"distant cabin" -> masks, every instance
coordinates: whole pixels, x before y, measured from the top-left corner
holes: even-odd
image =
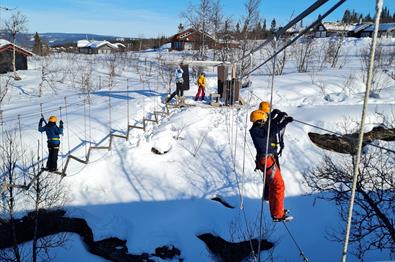
[[[13,43],[3,39],[0,39],[0,73],[2,74],[13,71],[13,49],[14,47]],[[27,57],[32,56],[33,54],[19,46],[15,45],[16,61],[16,70],[27,70],[28,68]]]
[[[314,37],[319,38],[337,36],[358,37],[356,38],[365,37],[372,37],[374,30],[374,24],[370,23],[347,24],[339,22],[322,22],[317,26],[313,29],[313,33]],[[381,37],[395,37],[395,23],[383,23],[379,25],[378,36]]]
[[[184,50],[198,50],[202,45],[203,32],[196,30],[192,28],[189,28],[170,37],[169,41],[171,44],[171,50],[183,51]],[[231,48],[236,48],[240,45],[237,41],[233,40],[216,39],[210,35],[206,33],[204,36],[204,40],[206,48],[211,49],[218,49],[226,47]]]
[[[387,38],[391,37],[395,37],[395,23],[383,23],[379,25],[378,34],[379,37],[387,37]],[[358,37],[371,37],[373,36],[374,28],[374,24],[364,24],[366,25],[362,28],[363,29],[356,32],[355,31],[355,36]]]
[[[201,46],[202,32],[199,31],[191,28],[189,28],[170,37],[171,47],[172,50],[182,51],[185,50],[198,50]],[[214,48],[216,41],[213,37],[207,34],[205,34],[205,46],[206,46],[210,49]]]
[[[349,36],[349,32],[353,30],[355,27],[354,25],[337,22],[323,22],[313,29],[314,37],[319,38],[337,36]]]
[[[116,52],[124,51],[126,47],[122,44],[121,43],[117,43],[113,44],[107,41],[95,41],[83,40],[79,40],[77,43],[78,52],[80,53],[87,54],[108,54]]]

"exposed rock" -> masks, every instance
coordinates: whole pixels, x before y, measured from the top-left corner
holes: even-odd
[[[127,262],[153,262],[148,253],[137,254],[128,254],[127,241],[112,237],[97,241],[94,241],[92,230],[84,219],[78,218],[65,217],[66,211],[62,210],[53,210],[49,211],[45,210],[40,210],[38,216],[38,238],[65,232],[79,234],[90,253],[97,255],[101,257],[112,261]],[[14,220],[17,245],[32,240],[34,235],[34,223],[36,214],[33,211],[21,219]],[[13,240],[10,221],[2,220],[0,227],[0,249],[8,248],[13,246]],[[170,251],[172,250],[175,255],[180,257],[181,251],[174,247],[166,252],[161,246],[162,255],[166,256],[166,258],[173,258]]]
[[[355,155],[357,151],[357,146],[359,133],[347,134],[342,136],[327,134],[307,133],[312,142],[321,148],[339,153]],[[391,141],[395,141],[395,128],[389,129],[379,126],[377,127],[374,127],[370,132],[364,133],[363,138],[363,147],[375,140]]]
[[[206,233],[196,236],[204,242],[212,254],[223,261],[230,262],[238,262],[242,261],[251,255],[252,252],[251,247],[251,243],[255,253],[257,253],[259,243],[257,239],[253,239],[250,241],[245,241],[237,243],[228,242],[220,237],[214,235],[210,233]],[[268,250],[272,248],[274,244],[265,240],[261,240],[261,251]]]
[[[152,255],[163,259],[172,259],[181,255],[181,251],[177,248],[173,246],[163,246],[155,249],[155,254]]]

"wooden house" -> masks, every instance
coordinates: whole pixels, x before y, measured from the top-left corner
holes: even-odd
[[[313,35],[315,38],[319,38],[337,36],[349,36],[349,34],[355,27],[355,25],[348,24],[337,22],[323,22],[316,26],[313,30]]]
[[[171,47],[172,50],[176,50],[180,51],[185,50],[197,50],[201,47],[202,32],[199,31],[191,28],[189,28],[170,37]],[[207,34],[204,35],[205,41],[205,45],[210,49],[214,48],[216,44],[216,40],[211,36]]]
[[[379,25],[378,33],[378,37],[395,37],[395,23],[383,23]],[[354,35],[356,37],[371,37],[373,36],[374,28],[374,24],[365,24],[365,25],[362,29],[355,32]]]
[[[14,44],[6,40],[2,39],[0,39],[0,73],[12,72],[13,70],[13,54]],[[27,57],[32,56],[33,54],[19,46],[15,45],[16,61],[16,65],[15,63],[16,70],[27,70],[28,68]]]

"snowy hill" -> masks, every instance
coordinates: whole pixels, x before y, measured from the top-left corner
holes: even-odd
[[[130,253],[152,252],[158,246],[173,245],[181,250],[181,256],[187,261],[214,261],[204,243],[195,236],[202,233],[213,233],[229,241],[237,242],[257,237],[261,202],[262,175],[254,170],[255,150],[248,132],[250,126],[249,115],[261,101],[270,99],[270,76],[262,71],[252,76],[252,86],[241,91],[242,96],[249,104],[240,108],[232,107],[211,108],[192,101],[197,88],[194,84],[185,95],[191,107],[170,109],[170,115],[160,117],[158,124],[148,123],[146,130],[131,129],[129,140],[115,139],[112,150],[93,151],[88,165],[71,161],[66,177],[60,181],[69,196],[66,206],[69,216],[85,218],[92,229],[96,240],[112,236],[126,240]],[[109,70],[114,69],[113,62],[109,56],[58,55],[50,60],[36,58],[30,62],[30,70],[18,72],[23,80],[14,83],[3,106],[4,130],[19,130],[18,115],[20,115],[24,147],[34,150],[40,137],[36,129],[40,114],[40,102],[45,116],[61,114],[66,124],[59,163],[62,167],[68,152],[83,158],[89,145],[107,145],[109,129],[118,134],[125,134],[128,125],[127,114],[129,101],[130,118],[128,123],[141,125],[143,117],[153,118],[152,111],[166,109],[162,101],[166,95],[167,87],[165,82],[155,70],[159,54],[170,61],[190,54],[186,53],[131,53],[123,60],[116,62],[114,78],[109,79]],[[334,68],[315,68],[306,73],[296,73],[294,61],[290,61],[283,75],[275,77],[274,107],[285,111],[295,119],[338,132],[354,131],[361,114],[364,87],[359,52],[368,46],[368,39],[357,40],[349,39],[343,49],[341,66]],[[304,172],[322,160],[323,153],[344,158],[348,156],[325,152],[312,144],[307,135],[309,131],[318,132],[314,128],[294,122],[287,127],[284,152],[280,160],[286,188],[285,208],[290,209],[295,219],[287,225],[310,261],[335,261],[340,259],[342,245],[327,239],[326,232],[331,229],[339,230],[345,226],[339,217],[334,203],[316,199],[304,182]],[[271,252],[264,251],[261,257],[275,261],[300,261],[299,252],[283,225],[271,222],[267,203],[263,204],[265,238],[276,245]],[[367,130],[379,123],[378,114],[389,116],[395,112],[395,80],[390,77],[395,68],[392,62],[378,96],[370,100]],[[72,235],[64,248],[52,250],[56,261],[102,261],[102,259],[87,252],[78,236]],[[389,253],[375,250],[366,254],[366,261],[389,260]],[[207,68],[208,94],[215,92],[217,80],[213,69]],[[92,89],[90,105],[84,102],[84,76]],[[235,208],[229,209],[209,199],[220,194]],[[49,73],[53,81],[43,81],[42,68],[45,64],[55,69]],[[152,146],[164,146],[172,149],[166,154],[158,155],[151,152]],[[395,39],[387,39],[386,48],[395,49]],[[42,97],[36,96],[41,82]],[[385,146],[394,148],[394,144],[386,141]],[[358,261],[356,257],[349,255],[349,261]]]

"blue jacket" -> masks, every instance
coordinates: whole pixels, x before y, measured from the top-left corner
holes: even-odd
[[[177,68],[175,74],[176,78],[175,76],[176,83],[182,82],[183,80],[183,73],[184,73],[182,69],[181,68]]]
[[[59,127],[54,123],[50,122],[48,123],[44,126],[42,126],[43,122],[43,121],[40,120],[38,127],[38,131],[40,132],[44,132],[45,130],[47,137],[49,145],[50,144],[55,145],[59,145],[60,143],[60,135],[63,135],[63,127]]]
[[[274,110],[271,114],[271,120],[270,133],[269,144],[267,154],[270,155],[270,154],[274,155],[278,154],[277,145],[279,143],[278,138],[282,129],[284,129],[286,125],[291,121],[285,117],[287,113],[284,113],[278,110]],[[255,147],[257,151],[257,157],[259,158],[266,155],[266,147],[268,132],[268,121],[264,122],[256,121],[253,125],[249,131],[253,141]]]

